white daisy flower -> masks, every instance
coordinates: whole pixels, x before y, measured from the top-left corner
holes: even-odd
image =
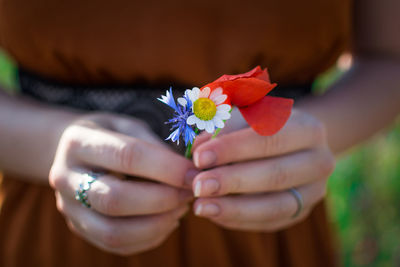
[[[213,133],[216,128],[224,128],[224,120],[231,118],[230,109],[231,111],[231,106],[227,104],[223,104],[226,99],[227,99],[227,95],[223,94],[223,90],[220,86],[211,92],[210,88],[206,87],[201,90],[195,86],[192,90],[187,89],[186,93],[193,104],[192,106],[192,110],[194,114],[187,118],[187,124],[192,125],[196,124],[196,127],[200,130],[205,130],[209,133]]]

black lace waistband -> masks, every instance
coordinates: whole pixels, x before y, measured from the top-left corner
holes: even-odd
[[[172,85],[151,86],[136,84],[130,86],[124,85],[84,86],[63,84],[56,81],[48,80],[21,69],[18,72],[20,89],[22,94],[33,98],[39,101],[55,105],[67,106],[72,108],[90,111],[103,111],[130,115],[140,119],[145,120],[156,133],[164,137],[168,136],[169,129],[164,123],[172,116],[172,112],[168,107],[156,100]],[[298,86],[279,86],[268,95],[271,95],[292,98],[296,100],[311,93],[311,85],[302,85]],[[192,87],[172,84],[175,97],[180,96],[184,90]]]

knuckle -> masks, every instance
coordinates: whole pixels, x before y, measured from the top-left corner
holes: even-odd
[[[70,153],[70,152],[75,150],[79,148],[81,145],[81,141],[75,138],[68,138],[64,140],[63,140],[62,144],[66,154]]]
[[[67,181],[66,176],[64,171],[57,167],[53,166],[50,170],[49,175],[49,182],[52,188],[56,189],[60,189],[65,187],[67,185]]]
[[[80,146],[80,142],[81,143],[78,137],[81,135],[81,127],[77,125],[73,125],[73,126],[68,127],[64,132],[61,138],[60,143],[65,150],[67,152],[71,151],[75,149]]]
[[[128,170],[135,169],[135,166],[138,166],[142,157],[142,149],[140,143],[141,142],[134,140],[136,141],[126,143],[122,145],[120,149],[116,153],[115,157],[117,161],[122,168],[124,170]]]
[[[326,138],[326,131],[325,127],[323,123],[316,119],[312,119],[310,125],[312,136],[312,137],[316,142],[321,143],[325,142]]]
[[[260,148],[263,152],[268,154],[276,152],[285,151],[286,151],[286,142],[283,142],[283,140],[278,134],[266,137],[261,137]]]
[[[330,175],[334,170],[336,165],[336,161],[334,157],[330,151],[328,150],[324,150],[323,152],[318,154],[318,164],[316,165],[321,176],[325,178],[326,177]]]
[[[272,163],[271,166],[272,170],[272,174],[269,179],[268,183],[268,187],[272,190],[277,190],[284,189],[286,184],[287,184],[289,177],[289,172],[282,164],[276,163]]]

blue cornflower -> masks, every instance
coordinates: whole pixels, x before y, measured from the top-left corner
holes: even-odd
[[[162,95],[158,100],[164,103],[173,108],[175,112],[174,117],[165,123],[172,124],[171,130],[174,130],[165,140],[171,140],[179,145],[179,140],[180,136],[182,136],[187,147],[188,143],[192,144],[196,134],[192,128],[186,122],[189,116],[193,115],[192,108],[192,102],[188,96],[187,91],[185,93],[183,97],[177,100],[179,105],[177,105],[173,97],[172,88],[171,86],[169,90],[170,91],[166,91],[166,96]]]

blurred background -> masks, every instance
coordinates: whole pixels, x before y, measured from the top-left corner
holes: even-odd
[[[331,216],[332,227],[337,231],[340,260],[344,266],[400,266],[400,204],[400,175],[400,123],[398,119],[392,126],[378,134],[367,142],[353,149],[339,159],[336,169],[329,181],[328,190],[328,203]],[[335,66],[322,75],[314,82],[313,87],[316,94],[323,93],[329,85],[337,79],[347,70],[351,67],[352,59],[350,54],[343,54]],[[11,93],[17,92],[16,79],[16,68],[10,59],[0,51],[0,85]]]

